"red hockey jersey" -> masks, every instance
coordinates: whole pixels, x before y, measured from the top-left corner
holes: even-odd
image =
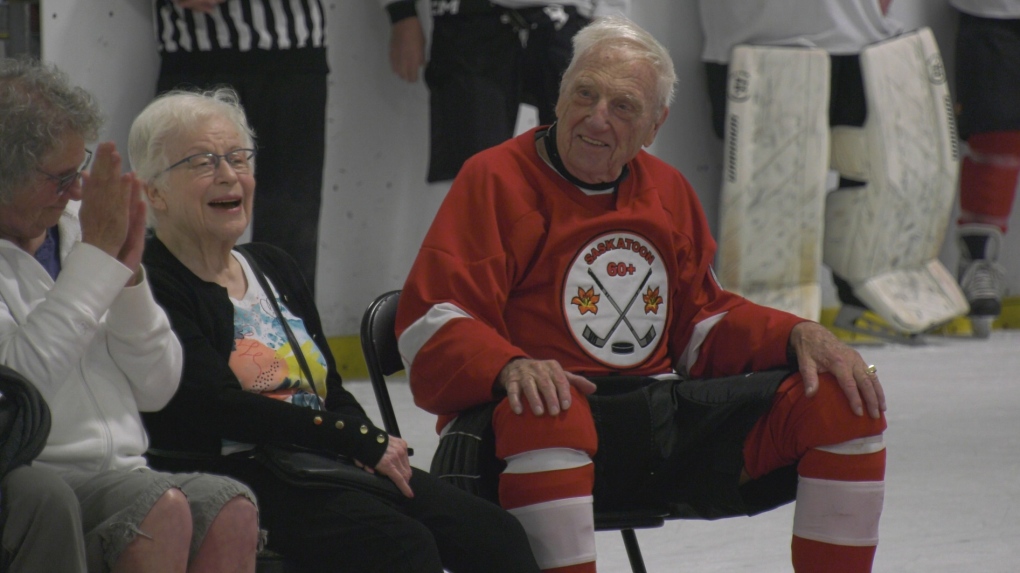
[[[500,370],[513,358],[555,359],[568,371],[584,375],[628,374],[654,375],[678,371],[696,378],[713,377],[784,366],[790,329],[802,319],[780,311],[759,306],[719,287],[710,267],[716,248],[699,202],[688,181],[673,167],[643,151],[628,164],[630,172],[614,196],[589,196],[560,176],[537,155],[534,130],[469,159],[455,180],[426,237],[404,287],[397,318],[397,334],[416,404],[446,419],[464,409],[493,399],[492,386]]]

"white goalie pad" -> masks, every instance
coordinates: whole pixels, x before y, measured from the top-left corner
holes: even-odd
[[[777,47],[738,46],[733,49],[729,70],[718,267],[721,285],[757,303],[784,310],[811,320],[818,320],[821,308],[821,293],[818,279],[821,262],[824,204],[828,166],[829,141],[828,116],[830,60],[825,50]]]
[[[896,329],[915,334],[968,312],[967,303],[955,280],[937,259],[948,225],[955,194],[958,168],[958,153],[951,100],[939,51],[930,29],[924,29],[864,48],[860,56],[868,113],[865,125],[861,128],[838,127],[832,130],[831,150],[833,167],[846,177],[867,182],[864,186],[834,191],[826,200],[824,261],[835,273],[849,281],[856,296]]]

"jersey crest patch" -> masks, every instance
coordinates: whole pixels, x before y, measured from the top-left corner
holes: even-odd
[[[668,279],[666,269],[658,250],[644,237],[631,232],[611,232],[596,237],[579,250],[566,272],[562,304],[566,323],[579,346],[595,360],[617,368],[636,367],[650,356],[663,338],[668,312]]]

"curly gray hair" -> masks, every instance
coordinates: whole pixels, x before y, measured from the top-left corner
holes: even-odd
[[[12,201],[15,192],[27,184],[46,155],[57,149],[60,139],[68,134],[79,135],[87,141],[94,141],[103,122],[99,107],[94,97],[82,88],[71,85],[68,76],[53,65],[26,58],[0,58],[0,204]]]

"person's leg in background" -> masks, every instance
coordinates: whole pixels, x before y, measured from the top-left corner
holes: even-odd
[[[256,157],[256,196],[253,207],[252,241],[271,243],[283,249],[296,260],[313,295],[315,290],[324,160],[327,89],[327,75],[316,73],[266,74],[249,80],[249,88],[240,96],[259,142],[259,153]]]
[[[1020,131],[973,134],[967,140],[968,149],[962,163],[960,178],[960,217],[958,221],[958,240],[960,251],[958,278],[969,303],[971,319],[984,317],[993,319],[1001,313],[1001,303],[1005,288],[1005,269],[998,261],[1004,235],[1007,229],[1020,171]]]
[[[508,18],[502,19],[503,9],[490,6],[486,12],[436,16],[433,20],[432,44],[424,77],[430,93],[430,161],[427,179],[430,183],[453,179],[465,161],[477,152],[499,144],[513,136],[520,102],[520,66],[522,50],[516,24]]]
[[[0,484],[0,519],[3,523],[0,551],[0,569],[10,573],[35,573],[43,571],[57,571],[69,573],[86,573],[85,549],[81,514],[77,498],[71,488],[54,472],[40,467],[23,466],[9,473]]]
[[[988,336],[992,320],[1001,313],[1001,301],[1005,288],[1005,270],[998,260],[1004,235],[1007,231],[1020,171],[1020,112],[1016,103],[1020,97],[1020,20],[997,20],[961,14],[956,45],[958,106],[960,133],[967,143],[960,171],[960,217],[958,221],[957,236],[960,249],[959,280],[970,305],[970,313],[975,333],[980,336]]]
[[[529,24],[528,39],[524,52],[523,75],[523,101],[537,109],[540,124],[548,125],[556,121],[555,108],[563,73],[569,64],[573,52],[572,37],[592,20],[579,15],[574,6],[548,5],[548,6],[518,10]]]
[[[728,65],[714,62],[705,62],[706,78],[707,89],[711,106],[711,124],[716,137],[720,140],[724,140],[724,128],[727,109],[726,104],[726,96],[728,80]]]
[[[867,117],[867,107],[859,56],[854,55],[830,56],[831,66],[831,79],[829,113],[830,126],[842,126],[859,127],[863,126]],[[865,309],[866,305],[855,295],[849,282],[833,272],[833,282],[836,288],[838,298],[841,304]],[[838,187],[844,189],[863,186],[865,182],[840,177]]]

